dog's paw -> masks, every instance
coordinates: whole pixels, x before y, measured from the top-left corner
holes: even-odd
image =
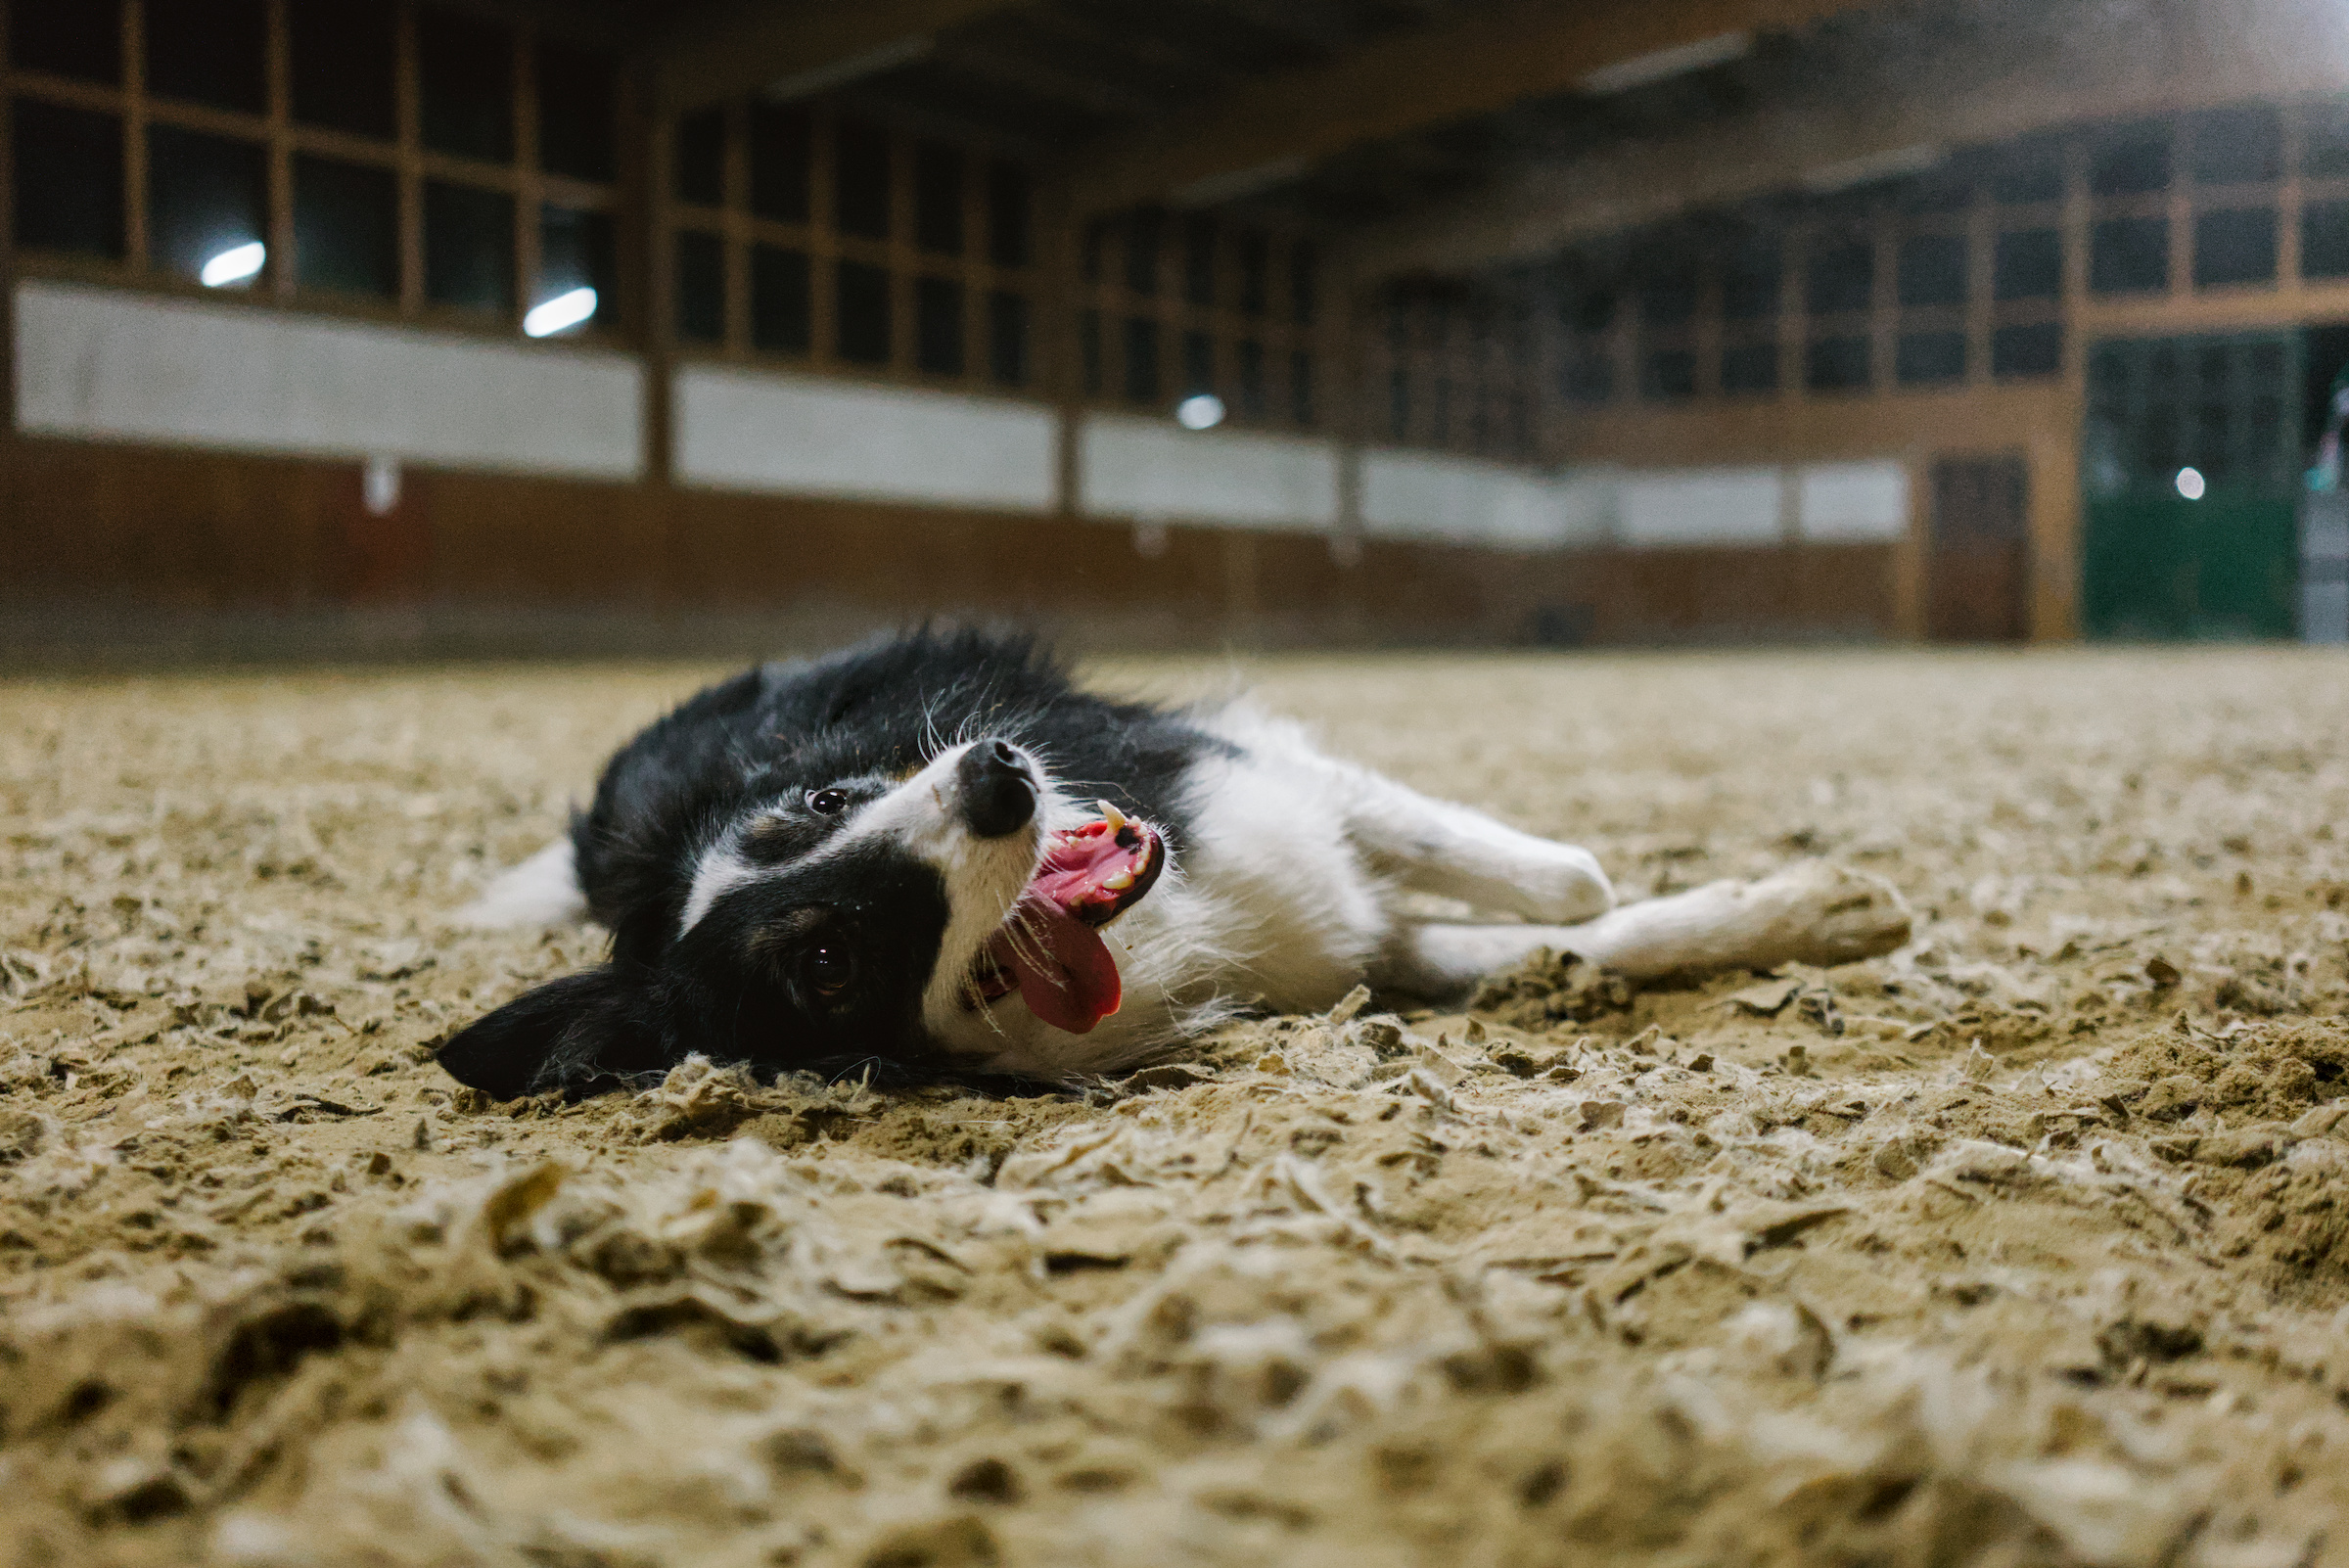
[[[1537,923],[1567,925],[1593,919],[1615,907],[1617,896],[1595,856],[1580,847],[1544,844],[1543,855],[1514,869],[1508,880],[1511,911]]]
[[[1749,898],[1770,910],[1772,927],[1793,940],[1784,959],[1825,967],[1888,953],[1909,942],[1911,932],[1911,914],[1898,891],[1882,878],[1821,861],[1811,861],[1772,876],[1750,887]]]

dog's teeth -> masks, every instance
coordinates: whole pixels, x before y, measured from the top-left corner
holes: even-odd
[[[1103,820],[1113,834],[1124,829],[1128,820],[1116,806],[1107,800],[1100,800],[1096,804]]]
[[[1114,892],[1122,892],[1133,886],[1134,878],[1130,870],[1121,870],[1111,876],[1104,879],[1100,885],[1106,890]]]

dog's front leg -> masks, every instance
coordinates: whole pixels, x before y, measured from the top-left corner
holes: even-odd
[[[1614,891],[1595,857],[1589,851],[1521,832],[1475,808],[1428,797],[1376,773],[1345,763],[1325,761],[1344,808],[1347,835],[1374,869],[1411,890],[1456,899],[1482,910],[1510,913],[1544,922],[1581,921],[1605,912],[1614,904]]]
[[[1570,926],[1422,924],[1400,927],[1372,978],[1377,985],[1431,997],[1457,994],[1483,977],[1545,946],[1614,968],[1636,980],[1701,976],[1735,969],[1767,969],[1789,961],[1830,966],[1891,951],[1910,940],[1910,913],[1896,890],[1879,878],[1814,861],[1752,883],[1718,882],[1683,893],[1623,905],[1591,921]]]

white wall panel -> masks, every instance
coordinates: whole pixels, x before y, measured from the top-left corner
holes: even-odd
[[[1224,432],[1187,432],[1168,421],[1095,415],[1085,420],[1081,439],[1083,510],[1094,515],[1125,516],[1170,522],[1193,521],[1262,527],[1328,527],[1335,521],[1338,502],[1338,457],[1333,443],[1319,439]]]
[[[1604,536],[1614,501],[1612,484],[1603,478],[1565,478],[1477,460],[1415,452],[1378,451],[1363,458],[1363,526],[1367,535],[1522,548],[1543,548],[1594,541]]]
[[[608,351],[489,342],[409,328],[329,320],[234,303],[177,300],[43,280],[22,282],[16,296],[18,424],[27,433],[309,454],[383,455],[453,466],[632,479],[641,469],[641,372],[631,356]]]
[[[1056,503],[1056,414],[1042,404],[773,372],[696,365],[678,370],[675,382],[675,465],[679,481],[708,486],[1021,510],[1044,510]]]
[[[1832,542],[1894,542],[1905,536],[1909,520],[1909,483],[1906,465],[1896,461],[1809,465],[1799,472],[1799,531],[1805,539]]]
[[[1701,468],[1625,473],[1619,479],[1618,513],[1620,540],[1630,546],[1770,543],[1781,537],[1781,477],[1779,469],[1773,468]]]

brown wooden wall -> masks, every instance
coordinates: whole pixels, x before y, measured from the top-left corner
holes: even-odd
[[[397,508],[382,519],[364,512],[359,464],[22,438],[7,443],[0,613],[55,618],[74,612],[304,613],[393,607],[654,615],[806,612],[864,621],[962,612],[1082,622],[1111,641],[1126,627],[1137,643],[1297,642],[1487,644],[1540,640],[1607,643],[1895,635],[1894,550],[1888,546],[1775,546],[1742,549],[1514,552],[1373,541],[1347,567],[1320,536],[1173,527],[1150,555],[1129,527],[1116,522],[407,469]]]

